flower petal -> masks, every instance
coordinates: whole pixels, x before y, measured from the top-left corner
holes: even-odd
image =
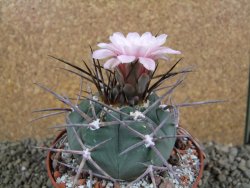
[[[118,60],[123,63],[129,63],[133,62],[136,58],[135,56],[124,55],[120,55],[116,57],[118,58]]]
[[[155,69],[155,65],[156,67],[155,62],[154,60],[150,58],[140,57],[139,60],[140,63],[144,65],[143,66],[147,69],[151,71],[154,71]]]
[[[155,58],[152,59],[163,59],[169,61],[169,57],[166,56],[162,54],[158,55],[153,57]]]
[[[112,44],[120,53],[121,54],[125,54],[124,47],[124,45],[129,45],[129,43],[126,39],[122,33],[118,32],[115,33],[111,36],[109,38]]]
[[[170,48],[166,48],[164,53],[173,54],[181,54],[181,52],[176,50],[174,50]]]
[[[142,34],[141,39],[141,40],[146,42],[147,41],[151,39],[152,37],[152,36],[151,32],[146,32]]]
[[[105,69],[112,69],[120,64],[119,60],[116,58],[112,58],[108,60],[107,60],[104,65],[103,65]]]
[[[116,53],[119,53],[119,49],[115,47],[112,43],[99,43],[97,46],[101,48],[110,50]]]
[[[98,45],[97,46],[101,48],[108,48],[109,44],[107,43],[98,43]]]
[[[151,53],[151,55],[158,55],[167,53],[168,54],[181,54],[181,52],[176,50],[171,49],[171,48],[164,47]]]
[[[133,42],[139,40],[140,36],[137,32],[130,32],[132,33],[128,33],[126,39],[130,41],[131,42]]]
[[[109,57],[117,55],[112,51],[107,49],[101,49],[99,50],[94,51],[92,57],[95,59],[103,59]]]
[[[162,45],[166,42],[167,35],[166,34],[162,34],[156,37],[157,45],[161,46]]]
[[[110,38],[110,40],[113,44],[118,46],[124,44],[122,43],[127,43],[127,41],[125,37],[122,33],[118,32],[115,33],[111,36],[110,36],[109,40]]]

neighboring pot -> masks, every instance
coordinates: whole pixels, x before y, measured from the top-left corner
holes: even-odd
[[[199,147],[196,142],[191,139],[193,138],[189,138],[195,146],[198,154],[198,157],[200,161],[200,167],[198,175],[195,181],[192,186],[192,188],[197,188],[200,180],[201,180],[203,172],[204,166],[204,154],[202,150]],[[49,150],[47,155],[46,162],[46,166],[48,175],[51,182],[54,188],[63,188],[66,186],[63,184],[57,184],[55,178],[53,177],[52,158],[51,160],[52,152],[50,151]],[[66,130],[62,130],[64,131],[61,131],[53,142],[51,146],[52,149],[60,140],[66,133]]]

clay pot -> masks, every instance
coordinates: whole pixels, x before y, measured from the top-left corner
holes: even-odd
[[[53,172],[52,163],[51,155],[52,157],[52,152],[50,151],[48,151],[46,161],[46,167],[49,178],[54,188],[61,188],[64,186],[61,184],[57,184],[55,179],[53,175],[52,176]],[[51,148],[53,148],[64,134],[66,133],[66,130],[62,130],[64,131],[61,131],[53,142],[51,146]],[[65,185],[64,185],[65,187],[67,186]]]
[[[200,161],[200,168],[199,173],[194,183],[193,184],[192,188],[197,188],[199,183],[201,179],[203,174],[204,164],[204,154],[202,150],[197,146],[195,142],[192,143],[196,146],[196,148],[198,153],[198,157]]]
[[[47,155],[46,162],[47,172],[50,180],[54,188],[60,188],[65,187],[65,183],[64,186],[61,182],[61,184],[57,184],[53,175],[52,161],[51,156],[52,156],[52,152],[50,150]],[[196,147],[198,155],[198,157],[200,161],[200,168],[199,173],[194,183],[193,184],[192,188],[197,188],[200,180],[201,180],[203,172],[204,166],[204,155],[203,151],[199,149],[199,148],[196,144],[196,143],[191,140]],[[59,133],[59,134],[53,142],[51,146],[52,147],[54,147],[63,135],[66,134],[66,129]]]

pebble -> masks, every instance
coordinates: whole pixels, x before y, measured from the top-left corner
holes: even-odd
[[[217,175],[221,174],[221,170],[218,168],[217,167],[213,167],[212,170],[213,174]]]
[[[228,153],[229,151],[229,146],[225,145],[226,146],[221,146],[219,149],[219,151],[221,151],[225,153]]]
[[[222,182],[226,181],[226,176],[224,174],[220,174],[218,177],[218,179],[221,183]]]
[[[246,170],[242,172],[244,173],[242,174],[244,174],[246,178],[250,179],[250,170]]]
[[[246,163],[246,167],[250,169],[250,158]]]
[[[246,169],[246,161],[243,159],[242,159],[239,164],[238,167],[240,170],[245,171]]]
[[[235,156],[237,156],[238,152],[238,149],[235,147],[231,147],[229,150],[230,155]]]
[[[241,188],[250,188],[250,184],[243,183],[242,185],[241,183]]]
[[[229,158],[228,156],[229,160],[230,163],[234,162],[235,158],[235,156],[234,156],[230,154],[229,153]]]

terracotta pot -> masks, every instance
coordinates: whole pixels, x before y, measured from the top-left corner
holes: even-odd
[[[52,158],[51,160],[52,153],[50,150],[47,155],[46,162],[47,172],[50,180],[54,188],[64,188],[65,186],[65,184],[57,184],[54,177],[53,178],[52,171]],[[200,162],[200,168],[199,173],[194,183],[193,184],[192,188],[197,188],[200,180],[201,180],[203,172],[204,164],[204,153],[199,148],[195,142],[191,140],[196,147],[198,154],[198,155]],[[53,142],[51,146],[52,147],[54,147],[60,139],[66,132],[66,130],[62,130]]]
[[[204,164],[204,154],[202,150],[197,146],[195,142],[192,143],[196,146],[196,147],[198,154],[198,155],[200,162],[200,168],[199,173],[194,183],[193,184],[192,188],[197,188],[199,183],[201,179],[203,174]]]
[[[49,178],[54,188],[62,188],[67,186],[61,184],[57,184],[53,175],[51,174],[53,173],[52,170],[52,158],[51,160],[52,153],[50,150],[47,154],[46,163],[46,167]],[[62,130],[64,131],[61,131],[53,142],[51,146],[51,148],[53,148],[64,134],[66,133],[66,130]]]

